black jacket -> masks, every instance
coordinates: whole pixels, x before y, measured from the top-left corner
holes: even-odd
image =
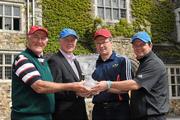
[[[54,120],[86,120],[87,118],[87,116],[85,106],[84,98],[77,96],[75,92],[71,91],[62,91],[55,93],[55,107]],[[74,62],[78,71],[79,75],[79,79],[68,62],[61,52],[59,50],[59,52],[51,56],[48,60],[49,66],[51,70],[53,76],[54,82],[62,83],[66,83],[77,82],[83,79],[82,72],[78,61],[76,60],[74,60]]]

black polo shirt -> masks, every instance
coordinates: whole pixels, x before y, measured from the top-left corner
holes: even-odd
[[[149,115],[157,115],[167,113],[168,111],[169,106],[168,105],[169,100],[168,95],[168,83],[166,70],[165,66],[161,60],[151,51],[151,52],[141,59],[139,60],[140,64],[139,69],[138,67],[137,73],[134,79],[134,80],[142,86],[139,90],[133,91],[132,90],[131,99],[131,107],[133,118],[136,118]]]
[[[108,60],[104,61],[102,60],[100,56],[96,62],[96,68],[92,75],[92,78],[98,81],[105,80],[118,81],[123,80],[132,79],[131,72],[131,64],[129,59],[123,56],[117,55],[114,51]],[[128,101],[129,99],[128,93],[121,94],[117,94],[111,93],[105,91],[93,97],[93,103],[111,102],[118,102],[123,100]]]

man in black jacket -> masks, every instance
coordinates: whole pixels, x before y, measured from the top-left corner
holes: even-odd
[[[80,68],[80,66],[73,53],[73,52],[75,49],[78,37],[76,33],[73,29],[65,28],[60,33],[59,40],[60,46],[61,46],[59,51],[55,54],[53,56],[52,55],[48,61],[53,77],[55,82],[62,83],[67,83],[78,82],[83,79],[82,72]],[[56,120],[87,120],[87,115],[86,111],[84,98],[79,96],[79,93],[78,93],[71,91],[62,91],[64,92],[59,92],[55,94],[55,112],[53,116],[53,119]]]

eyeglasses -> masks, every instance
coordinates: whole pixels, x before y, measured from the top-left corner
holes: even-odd
[[[94,43],[98,46],[103,45],[110,42],[111,41],[105,41],[103,42],[96,42]]]

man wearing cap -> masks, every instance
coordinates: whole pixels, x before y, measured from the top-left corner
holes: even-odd
[[[93,89],[96,91],[98,89],[102,91],[108,89],[108,85],[112,88],[118,89],[121,91],[125,91],[132,90],[131,95],[131,99],[130,103],[131,109],[132,120],[166,120],[166,115],[165,115],[168,111],[168,83],[166,70],[165,66],[162,61],[158,58],[152,50],[152,44],[150,36],[145,32],[138,32],[132,37],[131,41],[133,46],[134,52],[135,53],[140,64],[138,69],[136,75],[133,80],[120,81],[109,83],[105,81],[103,81]]]
[[[59,50],[56,54],[52,55],[48,61],[53,77],[55,82],[62,83],[71,83],[78,82],[82,80],[83,80],[82,71],[81,71],[79,63],[73,53],[75,49],[78,38],[78,36],[76,32],[72,29],[68,28],[64,28],[60,33],[59,38],[60,49]],[[55,112],[53,116],[53,120],[88,120],[86,111],[84,98],[79,96],[78,97],[79,93],[74,92],[70,91],[63,91],[55,94],[55,104],[56,104],[55,108]]]
[[[131,74],[131,65],[129,59],[123,56],[117,55],[112,49],[112,44],[111,40],[112,36],[109,30],[104,28],[102,29],[98,29],[95,33],[94,37],[94,41],[96,48],[98,54],[99,52],[99,57],[96,62],[96,68],[92,75],[93,79],[100,81],[104,80],[111,84],[112,81],[116,81],[127,80],[132,79]],[[122,93],[117,89],[112,89],[110,88],[106,91],[100,92],[99,94],[94,96],[93,101],[94,105],[92,114],[93,120],[129,120],[130,118],[129,100],[129,96],[127,91]],[[94,92],[96,93],[97,92],[98,90]]]
[[[14,61],[12,68],[12,105],[11,120],[52,120],[52,114],[54,111],[55,104],[54,99],[54,94],[52,94],[52,93],[64,90],[70,90],[78,92],[85,92],[87,91],[84,87],[80,82],[74,83],[68,83],[64,84],[60,83],[56,83],[52,82],[53,80],[50,70],[46,61],[42,56],[43,56],[43,51],[47,44],[48,40],[48,33],[47,29],[44,28],[39,26],[32,26],[27,36],[27,46],[26,50],[25,50],[19,54],[17,56]]]

